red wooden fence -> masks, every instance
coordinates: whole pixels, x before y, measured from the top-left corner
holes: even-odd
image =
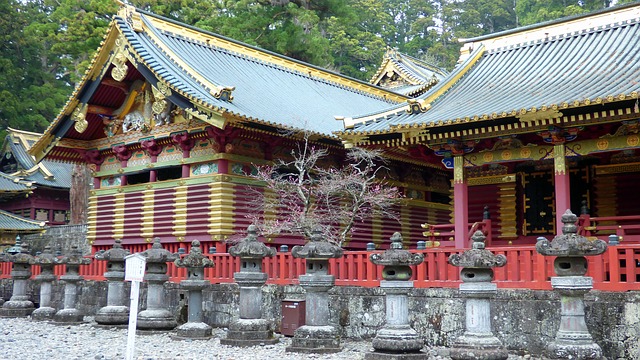
[[[494,247],[490,249],[497,254],[504,254],[508,260],[505,267],[495,269],[495,281],[500,288],[535,289],[551,289],[550,277],[555,275],[553,268],[553,257],[545,257],[538,254],[533,246]],[[619,291],[640,290],[640,244],[622,244],[610,247],[603,255],[588,257],[589,269],[587,275],[593,277],[595,289],[607,291]],[[425,255],[425,262],[413,267],[413,275],[414,285],[419,288],[438,287],[456,288],[459,284],[459,269],[448,264],[447,260],[449,255],[458,251],[451,248],[431,248],[426,250],[411,250]],[[381,278],[381,267],[371,263],[368,258],[372,252],[362,251],[347,251],[342,258],[330,260],[329,272],[336,277],[336,286],[349,286],[377,287]],[[305,272],[305,260],[293,258],[290,252],[276,254],[275,258],[266,258],[263,262],[263,269],[269,276],[268,284],[297,284],[297,277]],[[213,283],[233,283],[233,273],[239,271],[240,261],[226,253],[205,254],[215,262],[215,267],[205,270],[205,277]],[[88,280],[104,280],[102,275],[106,268],[106,261],[94,261],[90,265],[82,266],[80,273]],[[169,263],[170,281],[177,282],[185,278],[186,270]],[[0,263],[0,278],[10,278],[11,263]],[[64,266],[55,266],[55,275],[64,275]],[[170,251],[176,251],[181,244],[166,244]],[[35,265],[32,269],[34,276],[39,273],[39,267]],[[144,250],[146,246],[134,245],[137,251]]]

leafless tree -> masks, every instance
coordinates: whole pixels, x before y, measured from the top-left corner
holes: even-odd
[[[292,160],[278,160],[272,165],[258,167],[257,175],[252,176],[265,184],[264,190],[257,192],[252,204],[254,210],[250,216],[266,236],[275,236],[279,234],[299,234],[309,239],[314,228],[322,228],[327,240],[341,246],[350,234],[357,231],[357,224],[377,216],[398,220],[398,215],[394,208],[401,199],[401,195],[396,187],[388,185],[383,176],[386,171],[385,162],[380,151],[355,148],[347,151],[345,163],[338,167],[322,166],[322,161],[329,156],[329,152],[324,148],[312,144],[308,136],[304,136],[298,147],[292,150],[291,155]]]

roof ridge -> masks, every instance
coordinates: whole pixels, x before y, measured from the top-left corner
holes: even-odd
[[[292,70],[296,66],[303,67],[311,72],[316,72],[324,74],[328,77],[337,77],[355,85],[348,86],[354,90],[363,91],[381,99],[387,97],[398,97],[406,99],[407,97],[389,90],[352,77],[348,76],[280,54],[236,40],[202,29],[137,8],[131,7],[134,10],[151,18],[173,26],[183,27],[191,32],[217,39],[220,43],[224,43],[241,48],[246,48],[249,53],[263,54],[266,57],[275,60],[269,63],[275,64],[277,59],[283,62],[291,63],[293,67],[288,67],[283,64],[279,65]],[[372,90],[371,93],[360,88],[368,88]],[[390,96],[374,94],[381,92]],[[324,76],[318,76],[315,78],[324,78]],[[250,57],[258,59],[255,55]],[[302,73],[306,72],[298,70]]]
[[[628,26],[633,26],[640,25],[640,18],[633,18],[603,25],[600,25],[555,35],[542,39],[537,39],[524,42],[511,44],[494,48],[488,51],[490,54],[519,49],[535,45],[542,44],[551,43],[576,37],[589,34],[593,34],[599,32],[619,29]]]
[[[327,84],[334,86],[366,96],[374,98],[388,100],[383,97],[354,87],[347,86],[336,81],[312,75],[310,72],[304,72],[298,69],[286,67],[286,66],[255,57],[227,48],[219,46],[196,39],[187,37],[183,35],[166,29],[158,30],[163,33],[178,38],[212,49],[223,52],[229,55],[244,59],[265,65],[273,68],[292,73]]]

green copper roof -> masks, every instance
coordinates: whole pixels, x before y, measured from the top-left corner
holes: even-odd
[[[402,106],[393,107],[381,112],[361,116],[362,122],[355,118],[353,128],[345,133],[357,133],[370,135],[395,132],[394,126],[436,126],[485,120],[487,126],[500,117],[513,117],[532,109],[541,110],[556,107],[561,111],[566,108],[594,105],[601,102],[636,98],[640,89],[640,63],[638,56],[640,52],[640,20],[636,18],[604,26],[582,30],[532,41],[484,51],[476,62],[464,70],[457,69],[435,87],[418,99],[425,99],[425,111],[410,113]],[[474,52],[479,54],[484,50],[478,45]]]

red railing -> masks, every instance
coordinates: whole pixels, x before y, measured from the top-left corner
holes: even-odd
[[[454,224],[429,224],[425,223],[420,226],[427,230],[422,233],[428,240],[434,243],[438,241],[440,247],[454,246]],[[470,242],[471,237],[477,230],[481,230],[486,237],[486,242],[487,246],[491,246],[492,240],[492,225],[490,219],[485,219],[482,221],[468,224],[469,231],[468,231],[466,239]]]
[[[492,252],[507,256],[507,263],[505,267],[495,269],[495,281],[500,288],[541,289],[551,289],[550,277],[555,275],[553,268],[554,257],[546,257],[538,254],[533,246],[491,247]],[[595,290],[618,291],[640,290],[640,244],[622,244],[617,246],[612,246],[602,255],[588,257],[589,269],[587,275],[593,277]],[[414,285],[419,288],[438,287],[453,288],[459,286],[459,269],[448,264],[448,256],[459,251],[452,248],[432,248],[425,250],[411,250],[425,255],[425,262],[413,267],[413,275]],[[329,272],[334,275],[338,286],[350,286],[377,287],[382,278],[381,273],[382,267],[372,264],[369,260],[369,256],[373,252],[361,251],[347,251],[342,258],[330,260]],[[305,273],[305,260],[293,258],[289,251],[263,260],[263,269],[269,275],[268,284],[298,284],[297,277]],[[206,269],[204,276],[213,283],[233,283],[233,273],[239,271],[240,259],[232,257],[228,253],[206,254],[215,262],[215,267]],[[95,261],[90,265],[82,266],[80,273],[88,280],[102,280],[106,265],[105,261]],[[169,263],[168,270],[170,281],[177,282],[185,278],[186,270]],[[10,278],[11,263],[0,263],[0,278]],[[56,276],[64,274],[64,265],[55,267]],[[39,273],[39,267],[35,266],[32,269],[34,276]]]
[[[581,236],[605,238],[609,235],[617,235],[620,241],[628,241],[640,242],[640,215],[628,216],[591,217],[587,214],[583,214],[579,216],[578,225],[578,231]]]

